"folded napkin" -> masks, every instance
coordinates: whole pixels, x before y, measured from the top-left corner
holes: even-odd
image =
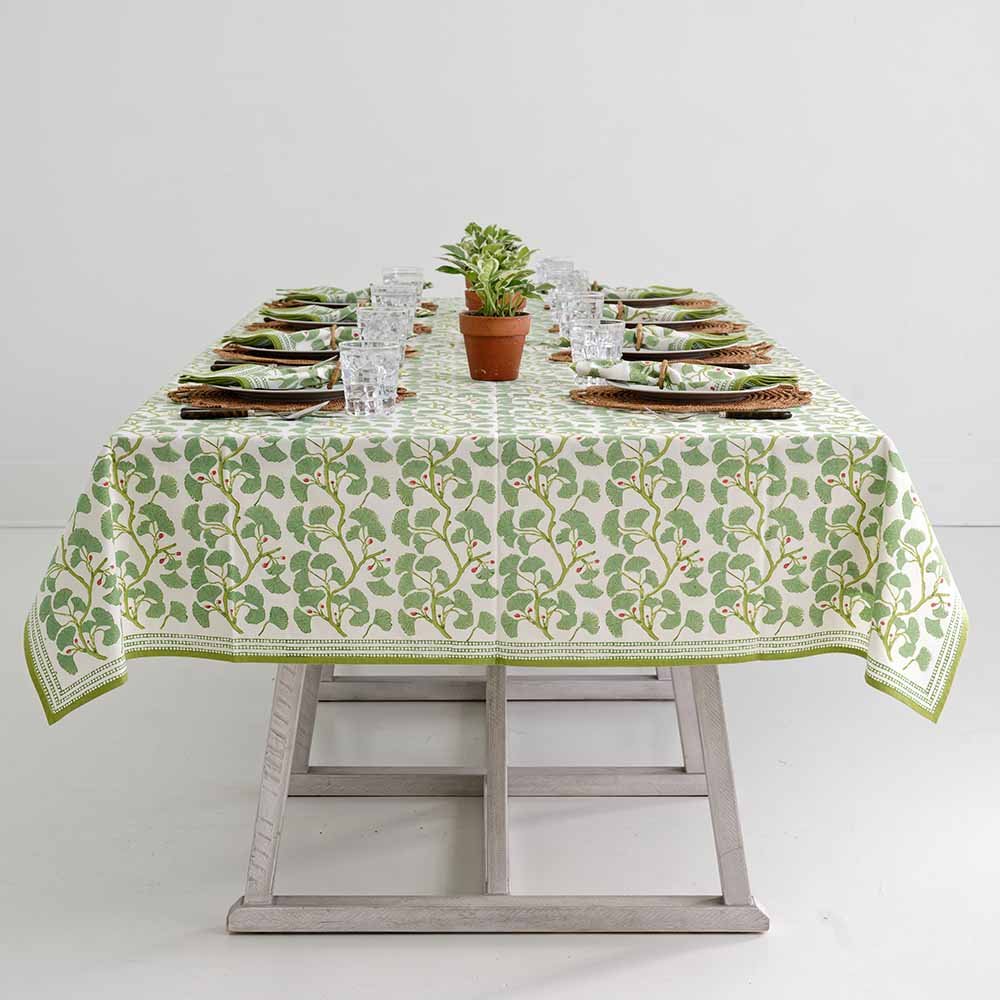
[[[331,349],[331,330],[325,327],[286,332],[266,330],[258,330],[241,334],[227,335],[224,339],[226,343],[258,347],[268,347],[289,352],[300,351],[323,351]],[[339,327],[332,333],[337,343],[356,338],[357,327]]]
[[[179,382],[223,386],[231,386],[252,389],[269,389],[324,388],[329,384],[332,374],[339,368],[338,361],[328,360],[310,366],[292,367],[252,364],[236,365],[217,371],[201,371],[185,372],[180,375]]]
[[[621,299],[638,299],[674,297],[678,297],[690,294],[694,290],[690,288],[678,288],[654,284],[645,286],[631,287],[612,287],[595,285],[595,290],[604,291],[605,301],[617,301]]]
[[[277,290],[278,294],[284,298],[294,299],[299,301],[323,304],[333,303],[337,304],[344,303],[356,304],[368,301],[370,293],[368,288],[351,291],[335,286],[311,286],[296,288],[282,288]]]
[[[618,319],[628,322],[641,321],[649,323],[664,323],[707,319],[724,314],[727,310],[725,306],[706,308],[688,308],[681,306],[664,306],[647,309],[640,309],[624,306],[620,304],[606,304],[603,309],[604,318],[613,320]]]
[[[341,324],[357,324],[357,312],[356,307],[350,306],[339,309],[335,309],[319,304],[314,305],[283,308],[267,306],[261,306],[259,313],[268,318],[286,322],[290,321],[322,323],[330,325]]]
[[[626,350],[631,345],[638,349],[657,351],[670,351],[721,348],[746,340],[746,334],[742,332],[731,334],[689,333],[662,328],[642,326],[625,330],[625,338]],[[560,340],[560,346],[570,346],[570,338],[563,336]]]
[[[578,376],[601,378],[613,381],[658,386],[675,390],[720,391],[734,391],[778,385],[797,385],[798,375],[790,373],[773,373],[745,372],[709,365],[702,365],[679,362],[657,362],[621,361],[617,362],[579,362],[574,366]]]

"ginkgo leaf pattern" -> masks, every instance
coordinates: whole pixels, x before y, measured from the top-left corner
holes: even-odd
[[[890,439],[779,346],[767,371],[792,371],[815,401],[784,422],[734,422],[708,414],[681,423],[661,416],[580,406],[569,399],[572,369],[547,361],[552,345],[537,322],[516,383],[473,383],[468,376],[453,303],[442,303],[434,329],[404,366],[402,382],[417,393],[386,417],[316,416],[292,423],[270,418],[186,423],[162,390],[127,420],[102,449],[46,573],[24,632],[29,668],[50,722],[125,680],[128,658],[178,654],[241,661],[662,666],[796,657],[833,650],[865,657],[867,681],[934,720],[939,716],[965,641],[965,610],[904,466]]]

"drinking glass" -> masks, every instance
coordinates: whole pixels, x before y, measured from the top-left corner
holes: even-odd
[[[404,307],[415,313],[420,300],[420,289],[415,283],[391,282],[384,282],[380,284],[374,284],[371,290],[373,306]]]
[[[582,362],[616,362],[621,360],[624,346],[625,326],[624,321],[606,322],[585,318],[571,321],[569,328],[569,335],[573,365]],[[582,376],[577,376],[577,381],[581,384],[596,384],[601,382],[601,378]]]
[[[559,288],[564,284],[566,278],[573,270],[573,262],[567,258],[545,258],[536,264],[536,272],[539,276],[538,281],[548,283],[553,286],[545,295],[544,301],[551,307],[553,297],[557,297]]]
[[[380,340],[388,340],[398,342],[401,346],[405,346],[405,342],[412,332],[411,312],[408,308],[401,306],[386,306],[378,305],[357,308],[359,339],[363,341]]]
[[[549,300],[550,308],[556,315],[556,321],[559,322],[559,318],[568,299],[585,292],[589,291],[589,282],[585,273],[578,270],[573,270],[557,275],[553,280],[554,287]]]
[[[561,325],[564,321],[568,327],[575,319],[584,319],[599,322],[603,315],[604,293],[597,291],[584,291],[567,295],[561,302],[561,313],[558,320]]]
[[[546,257],[535,260],[534,267],[535,274],[539,283],[544,283],[551,282],[556,275],[572,270],[572,261],[567,258],[556,258]]]
[[[358,415],[380,415],[390,411],[394,403],[398,385],[402,351],[399,345],[390,341],[367,341],[353,340],[340,344],[340,359],[345,395],[345,409],[347,413]]]
[[[573,270],[573,261],[567,258],[545,257],[535,262],[535,271],[543,281],[555,283],[556,278]]]
[[[424,282],[423,268],[406,264],[382,268],[382,280],[386,283],[396,283],[417,284],[422,290]]]
[[[413,290],[415,295],[414,310],[418,308],[423,298],[424,286],[423,270],[415,266],[400,266],[383,268],[383,284],[404,285],[410,286]]]

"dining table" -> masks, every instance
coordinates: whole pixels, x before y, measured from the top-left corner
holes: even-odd
[[[203,658],[232,662],[235,685],[244,669],[273,669],[275,684],[246,887],[227,917],[231,931],[762,931],[769,919],[750,892],[717,667],[758,661],[841,654],[846,683],[864,682],[929,720],[939,720],[968,633],[965,608],[906,466],[891,438],[773,338],[717,295],[723,305],[752,342],[774,344],[765,371],[792,372],[812,399],[782,420],[605,408],[569,395],[578,382],[572,366],[552,359],[560,347],[548,313],[537,305],[516,381],[472,381],[457,323],[460,302],[441,298],[430,332],[413,338],[399,381],[409,392],[385,415],[360,416],[324,409],[291,421],[274,414],[204,421],[181,419],[174,377],[121,423],[101,445],[44,575],[23,632],[27,667],[50,724],[123,684],[145,657]],[[722,889],[703,896],[554,896],[510,893],[507,802],[516,795],[697,795],[709,799]],[[273,891],[279,841],[288,795],[464,795],[484,797],[484,892],[473,896],[280,896]],[[661,700],[674,702],[685,757],[682,765],[651,768],[518,768],[507,763],[507,704],[515,699]],[[343,768],[309,762],[318,701],[429,700],[483,701],[487,739],[486,766]],[[261,318],[256,307],[232,326],[230,337]],[[216,358],[214,341],[191,365],[206,369]],[[107,709],[129,711],[125,692],[101,702]],[[451,665],[466,669],[448,677],[422,668]],[[380,668],[361,677],[340,669],[351,664]]]

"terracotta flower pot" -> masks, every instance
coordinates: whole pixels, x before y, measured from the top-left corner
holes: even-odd
[[[467,311],[474,313],[479,312],[482,308],[482,300],[476,292],[468,288],[464,292]],[[523,296],[519,294],[514,298],[514,309],[518,311],[524,310],[525,300]]]
[[[463,311],[459,316],[459,325],[464,339],[470,375],[473,380],[484,381],[511,381],[517,379],[525,340],[530,328],[531,319],[529,314],[522,313],[509,317],[489,317]]]

